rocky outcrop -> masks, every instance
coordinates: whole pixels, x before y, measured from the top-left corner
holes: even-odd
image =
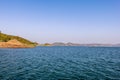
[[[35,46],[24,44],[15,39],[11,39],[13,40],[9,40],[8,42],[0,42],[0,48],[30,48]]]

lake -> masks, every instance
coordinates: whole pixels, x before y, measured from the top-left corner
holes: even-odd
[[[120,80],[120,47],[76,47],[65,47],[63,46],[59,47],[56,46],[52,47],[38,47],[34,48],[18,49],[0,49],[0,80]]]

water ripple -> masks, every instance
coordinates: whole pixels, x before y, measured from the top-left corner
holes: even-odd
[[[0,80],[120,80],[120,49],[118,46],[117,48],[113,47],[35,47],[37,48],[29,49],[0,49]]]

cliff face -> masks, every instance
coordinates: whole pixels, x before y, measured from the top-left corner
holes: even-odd
[[[15,39],[12,40],[7,41],[9,42],[0,42],[0,48],[30,48],[35,46],[24,44]]]

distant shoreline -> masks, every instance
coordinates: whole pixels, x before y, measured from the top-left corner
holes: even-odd
[[[68,43],[57,42],[50,44],[51,43],[40,44],[37,46],[82,46],[85,47],[83,46],[88,47],[120,47],[120,44],[85,44],[73,43],[68,42],[70,43]]]

